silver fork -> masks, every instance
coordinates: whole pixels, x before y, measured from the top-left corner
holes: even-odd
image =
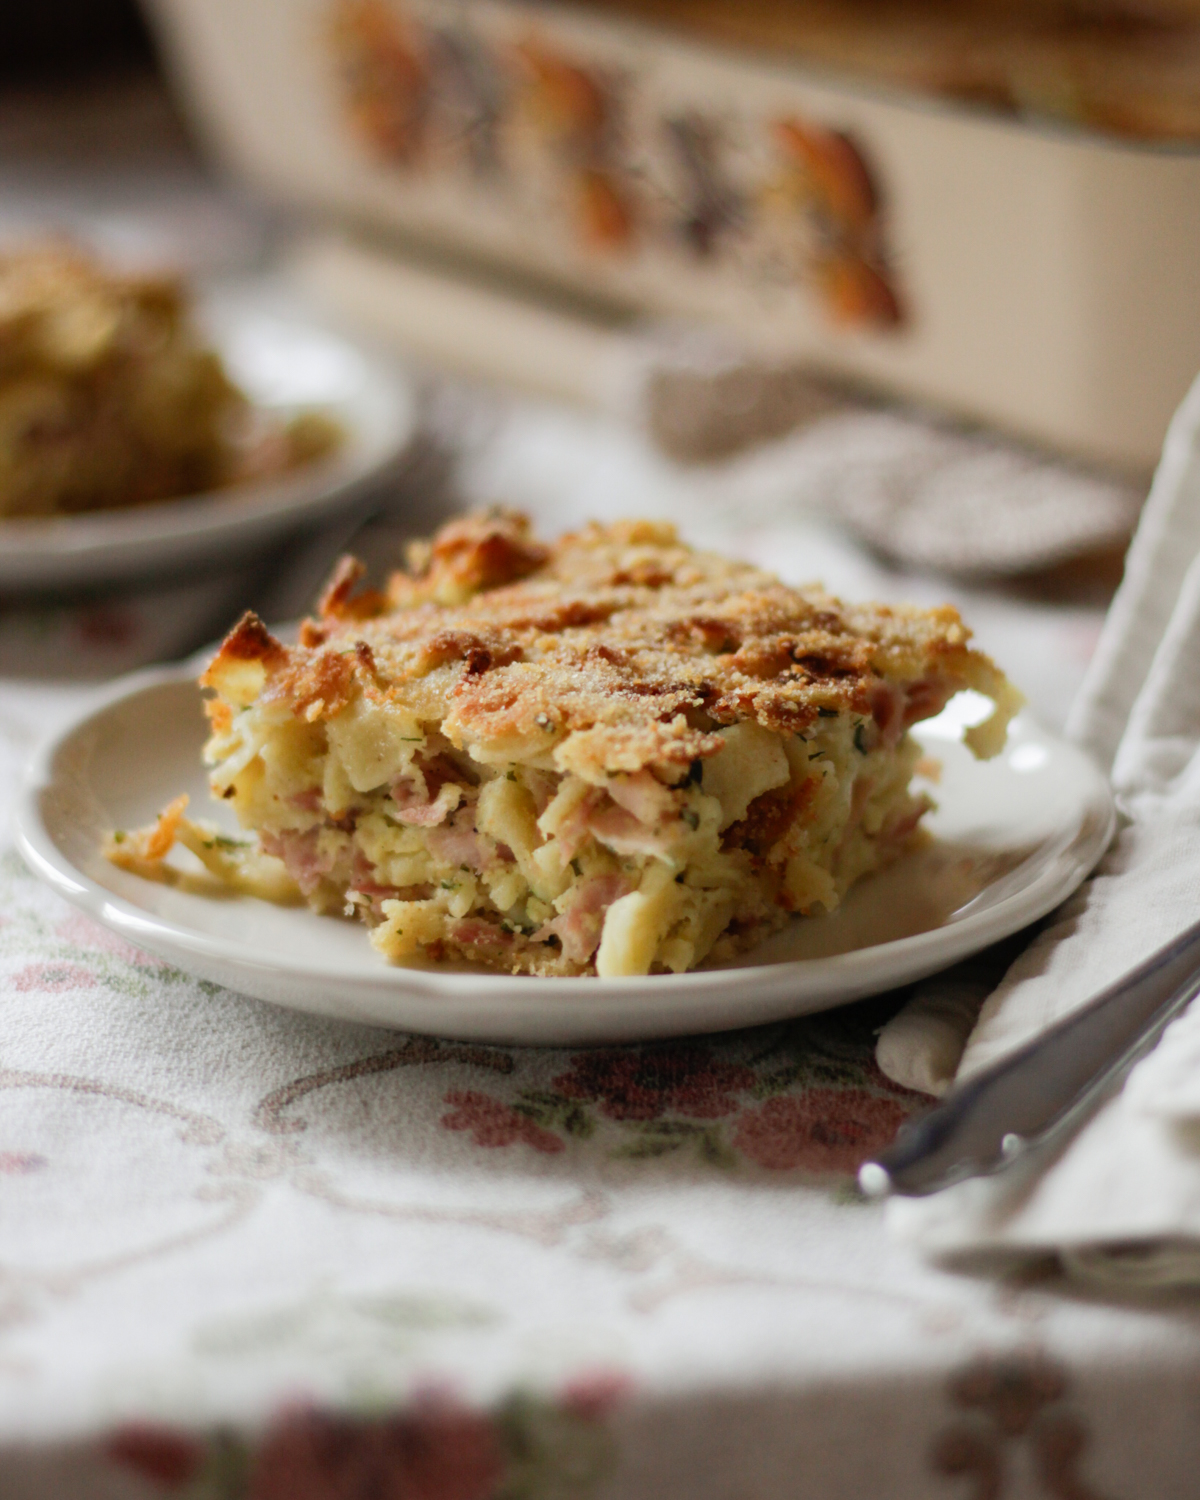
[[[859,1169],[859,1186],[868,1197],[928,1195],[963,1179],[997,1173],[1034,1148],[1065,1137],[1085,1121],[1116,1083],[1154,1046],[1166,1025],[1200,990],[1200,926],[1199,922],[1088,1003],[1009,1056],[951,1090],[937,1106],[902,1127],[891,1147]]]

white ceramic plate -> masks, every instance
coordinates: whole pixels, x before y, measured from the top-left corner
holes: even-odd
[[[352,504],[409,443],[415,427],[415,403],[408,384],[389,363],[301,312],[266,281],[214,289],[198,299],[197,317],[236,382],[255,403],[286,416],[315,407],[339,420],[347,437],[336,453],[271,481],[242,484],[211,493],[85,515],[0,521],[0,589],[57,589],[110,583],[128,577],[158,575],[248,554]]]
[[[194,811],[233,828],[226,809],[208,796],[199,754],[205,731],[193,671],[181,669],[128,678],[33,758],[17,812],[18,843],[31,868],[65,897],[131,941],[197,975],[283,1006],[443,1036],[523,1043],[584,1043],[702,1032],[745,1026],[830,1007],[931,973],[1045,915],[1077,886],[1100,857],[1113,831],[1114,809],[1106,781],[1085,755],[1021,717],[1002,756],[978,763],[960,743],[961,726],[983,702],[966,693],[917,731],[929,756],[940,763],[930,844],[854,889],[835,916],[799,919],[733,968],[625,979],[528,979],[460,969],[390,967],[376,954],[360,924],[243,897],[214,897],[144,880],[109,865],[99,850],[106,830],[145,824],[179,791],[191,793]]]

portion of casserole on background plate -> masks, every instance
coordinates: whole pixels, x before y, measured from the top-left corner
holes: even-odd
[[[593,526],[543,546],[521,516],[502,511],[451,522],[379,591],[361,588],[358,565],[344,560],[296,646],[283,645],[252,615],[239,622],[208,669],[211,785],[259,840],[241,849],[184,818],[181,798],[151,831],[113,836],[110,858],[153,875],[176,837],[242,890],[277,896],[289,879],[317,911],[361,914],[379,951],[394,962],[468,960],[510,973],[612,976],[683,970],[744,951],[797,914],[832,910],[855,880],[895,859],[912,839],[929,800],[909,789],[919,749],[905,731],[968,687],[994,700],[992,717],[966,733],[971,750],[985,758],[1000,749],[1020,696],[970,640],[956,610],[843,604],[816,587],[792,588],[754,566],[685,547],[671,526],[638,520]]]
[[[336,449],[341,437],[335,422],[319,413],[305,413],[285,422],[277,414],[258,409],[233,382],[194,318],[189,294],[178,276],[123,273],[70,241],[53,239],[0,248],[0,520],[38,518],[127,507],[197,494],[280,475]]]

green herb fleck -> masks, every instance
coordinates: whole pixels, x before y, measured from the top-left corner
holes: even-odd
[[[451,879],[443,879],[440,883],[441,889],[452,890],[456,890],[458,887],[458,881]]]
[[[693,809],[687,808],[682,811],[681,816],[683,820],[693,830],[697,830],[699,826],[699,816]]]
[[[112,836],[114,843],[118,844],[123,843],[126,837],[124,830],[115,830]]]
[[[823,718],[830,718],[838,716],[838,711],[834,709],[823,707],[819,707],[817,711],[819,716]]]

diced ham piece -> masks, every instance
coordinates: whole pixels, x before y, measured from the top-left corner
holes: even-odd
[[[535,941],[544,941],[551,936],[558,937],[565,957],[571,962],[582,964],[589,960],[599,944],[605,910],[633,887],[630,880],[622,874],[607,874],[589,878],[577,887],[575,897],[569,909],[547,923],[534,934]]]
[[[320,787],[314,786],[292,796],[289,800],[295,807],[308,812],[317,813],[322,811],[322,791]]]
[[[536,814],[540,817],[550,802],[557,788],[557,778],[551,773],[533,768],[526,768],[524,775],[525,782],[534,800]]]
[[[356,850],[354,856],[354,869],[353,880],[349,890],[367,897],[380,916],[378,909],[383,900],[413,901],[429,899],[434,893],[434,886],[428,882],[400,887],[380,882],[377,878],[377,868],[360,850]]]
[[[390,900],[403,901],[421,901],[430,899],[434,894],[434,887],[429,882],[402,887],[381,884],[371,879],[357,879],[347,892],[347,896],[356,895],[365,898],[367,907],[373,916],[380,921],[384,919],[383,903]]]
[[[676,796],[646,770],[635,774],[613,777],[606,791],[593,788],[581,799],[557,828],[556,835],[562,860],[566,863],[575,855],[589,835],[619,854],[661,853],[667,841],[655,832],[661,822],[676,811]]]
[[[879,731],[882,743],[889,749],[894,748],[903,734],[905,726],[903,694],[891,684],[881,681],[872,687],[869,700],[873,719]]]
[[[653,826],[676,811],[676,795],[646,770],[634,774],[616,776],[609,781],[607,789],[612,800],[643,824]]]
[[[463,789],[454,778],[456,769],[446,757],[440,755],[418,761],[415,774],[400,776],[392,784],[390,792],[401,822],[412,826],[435,827],[445,820],[462,799]]]
[[[435,859],[454,865],[481,872],[485,862],[483,850],[475,831],[472,808],[461,808],[444,826],[432,828],[426,839],[426,846]]]
[[[940,713],[951,695],[951,687],[946,681],[922,680],[909,685],[906,692],[904,719],[905,727]]]
[[[405,778],[398,778],[391,788],[391,797],[396,806],[400,822],[408,825],[424,827],[434,827],[442,824],[461,799],[461,788],[451,783],[442,784],[432,801],[423,799],[419,785]]]
[[[512,936],[491,923],[477,918],[464,918],[453,924],[449,929],[449,935],[456,942],[465,947],[502,947],[511,944]]]
[[[870,701],[872,716],[879,729],[883,743],[889,748],[893,748],[905,731],[915,723],[938,714],[953,693],[952,684],[942,680],[922,679],[908,684],[903,690],[885,682],[878,682],[871,690]]]
[[[589,835],[589,821],[593,812],[602,802],[604,793],[592,788],[572,809],[559,825],[555,835],[557,839],[562,860],[564,864],[570,861]]]
[[[264,852],[280,859],[305,896],[310,896],[318,889],[323,878],[331,873],[332,857],[318,848],[319,828],[302,831],[289,830],[279,834],[263,831],[259,838]]]
[[[658,854],[664,852],[666,840],[643,823],[623,807],[612,805],[592,814],[588,821],[587,830],[600,842],[619,855]]]

